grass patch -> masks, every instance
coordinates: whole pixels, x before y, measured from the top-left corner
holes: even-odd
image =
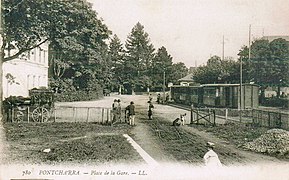
[[[216,126],[210,126],[194,125],[190,125],[199,130],[209,132],[220,138],[221,138],[233,144],[238,147],[242,147],[244,143],[252,141],[257,138],[261,136],[263,134],[268,130],[268,128],[258,127],[254,127],[249,125],[232,123],[228,123],[221,125],[220,123]]]
[[[138,154],[122,135],[122,134],[129,133],[131,127],[125,124],[120,124],[112,127],[110,126],[104,126],[94,123],[5,123],[4,125],[6,136],[6,140],[9,145],[8,154],[6,163],[22,162],[36,164],[46,164],[69,163],[89,163],[93,164],[108,163],[118,163],[141,162],[142,158]],[[51,149],[48,153],[43,152],[44,149]]]

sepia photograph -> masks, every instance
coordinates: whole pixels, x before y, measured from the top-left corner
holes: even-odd
[[[208,180],[213,179],[234,180],[289,180],[289,0],[89,0],[0,0],[0,176],[0,180],[64,180],[125,179]]]

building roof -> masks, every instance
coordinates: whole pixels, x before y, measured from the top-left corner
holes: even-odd
[[[180,82],[194,82],[193,78],[193,74],[191,73],[186,76],[178,80]]]
[[[276,39],[281,38],[287,40],[285,41],[289,41],[289,36],[263,36],[262,39],[265,39],[270,41],[270,42]]]
[[[202,84],[199,86],[204,87],[214,87],[221,86],[223,87],[228,86],[240,86],[240,84]],[[243,82],[242,86],[246,86],[244,85],[249,86],[247,85],[252,86],[260,86],[256,84],[244,83]]]

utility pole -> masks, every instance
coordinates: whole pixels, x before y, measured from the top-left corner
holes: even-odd
[[[163,104],[165,101],[165,72],[164,70],[163,77]]]
[[[240,58],[240,121],[242,121],[242,111],[244,102],[243,102],[244,100],[243,93],[243,89],[242,85],[243,87],[242,80],[243,82],[242,67],[242,58]],[[248,51],[249,49],[248,56],[248,60],[252,59],[251,58],[251,23],[249,26],[249,40]]]
[[[251,57],[251,23],[249,26],[249,53],[248,58],[250,61]]]
[[[224,39],[224,35],[223,35],[222,48],[222,60],[224,60],[224,48],[225,44]]]

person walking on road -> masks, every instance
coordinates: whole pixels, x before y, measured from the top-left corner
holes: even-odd
[[[160,103],[161,99],[161,96],[159,92],[157,95],[157,103],[160,104],[161,102]]]
[[[149,94],[149,101],[152,102],[153,96],[152,98],[152,94]]]
[[[134,102],[132,101],[129,103],[131,104],[126,107],[126,111],[128,111],[129,121],[129,125],[133,125],[131,126],[135,125],[135,109]]]
[[[148,109],[148,114],[149,120],[152,120],[153,111],[154,107],[152,103],[152,101],[148,101],[149,104]]]
[[[208,152],[204,155],[203,159],[204,158],[205,165],[208,167],[221,167],[222,165],[219,159],[217,154],[213,151],[214,147],[214,143],[210,142],[207,142],[207,144]]]

